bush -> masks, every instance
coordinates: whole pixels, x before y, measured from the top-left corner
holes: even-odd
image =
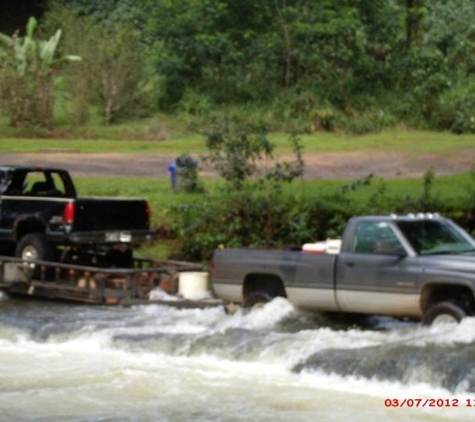
[[[198,179],[198,161],[189,155],[187,154],[182,154],[175,160],[176,166],[176,173],[178,180],[178,189],[187,192],[194,192],[196,193],[205,191],[204,190],[203,186]]]
[[[475,79],[472,78],[461,83],[457,83],[451,86],[444,92],[440,96],[437,110],[434,114],[434,126],[438,129],[445,130],[449,130],[455,133],[475,133],[475,98],[473,94],[475,87]]]
[[[276,182],[246,183],[238,190],[229,189],[229,184],[221,185],[214,193],[203,196],[199,203],[183,204],[174,207],[172,229],[177,241],[175,254],[181,258],[208,262],[214,249],[221,245],[228,247],[241,247],[292,248],[299,247],[305,243],[330,238],[337,238],[341,236],[349,218],[355,215],[388,215],[392,213],[402,214],[424,212],[439,212],[460,223],[469,230],[475,230],[474,189],[470,188],[467,194],[466,204],[461,208],[450,206],[441,199],[440,193],[434,190],[435,177],[432,170],[428,170],[421,181],[422,185],[420,194],[414,196],[404,195],[389,195],[386,184],[381,181],[372,195],[367,195],[369,187],[374,181],[370,175],[362,179],[336,188],[325,195],[311,196],[296,188],[285,190]]]
[[[297,242],[308,233],[302,232],[302,219],[298,210],[299,205],[283,194],[281,190],[275,188],[275,184],[268,184],[265,189],[257,189],[248,185],[244,186],[239,190],[231,190],[226,186],[221,189],[221,193],[204,197],[199,203],[178,205],[173,210],[174,219],[173,230],[181,241],[178,247],[177,255],[184,258],[202,261],[210,259],[212,251],[221,244],[227,247],[240,247],[244,246],[259,247],[265,246],[270,247],[280,246],[287,242]]]
[[[266,132],[262,129],[256,132],[242,125],[237,125],[225,121],[206,134],[206,145],[209,152],[202,158],[212,164],[220,176],[229,182],[231,189],[240,189],[246,181],[252,178],[258,183],[264,180],[271,180],[277,182],[291,182],[295,179],[302,176],[304,164],[302,157],[302,148],[300,141],[296,135],[291,136],[290,140],[295,154],[295,160],[291,162],[277,162],[273,156],[274,145],[268,140]]]

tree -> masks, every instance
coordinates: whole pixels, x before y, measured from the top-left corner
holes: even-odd
[[[153,106],[157,96],[156,78],[149,74],[144,52],[144,46],[140,41],[140,33],[130,25],[114,19],[100,21],[92,16],[80,14],[81,8],[74,9],[66,6],[56,5],[46,15],[46,27],[54,27],[62,23],[65,29],[63,47],[69,51],[73,51],[81,56],[83,60],[76,66],[65,69],[64,80],[66,88],[74,99],[71,103],[71,116],[74,123],[84,124],[88,119],[91,106],[96,106],[108,125],[126,116],[140,115]],[[110,2],[105,2],[102,7],[111,6]]]
[[[405,26],[406,34],[406,50],[408,51],[416,44],[420,41],[420,32],[421,22],[423,18],[426,11],[425,4],[425,0],[405,0],[406,12]]]
[[[81,60],[78,56],[64,55],[57,58],[56,51],[62,32],[58,29],[52,37],[45,41],[37,38],[37,20],[32,16],[28,22],[25,37],[20,37],[17,32],[11,37],[0,33],[0,94],[3,101],[3,107],[9,116],[13,126],[36,126],[51,128],[53,121],[53,82],[54,76],[65,63]]]
[[[443,100],[453,104],[468,79],[471,87],[475,66],[472,59],[475,50],[473,25],[474,5],[472,0],[434,1],[418,0],[318,0],[240,0],[79,0],[51,0],[50,4],[71,7],[81,23],[75,30],[63,19],[67,48],[85,57],[80,72],[66,76],[69,85],[81,85],[74,89],[74,97],[78,105],[89,87],[92,95],[85,103],[99,105],[107,121],[112,122],[142,101],[144,89],[161,95],[161,106],[186,110],[188,105],[195,109],[197,103],[206,104],[206,114],[218,105],[254,104],[260,110],[266,109],[267,114],[261,118],[276,126],[310,128],[320,115],[331,116],[334,128],[350,128],[358,119],[364,131],[367,122],[378,128],[403,121],[412,125],[434,125],[439,104]],[[89,51],[68,48],[75,43],[89,46]],[[153,69],[145,76],[131,66]],[[460,111],[467,102],[464,97],[457,107]],[[68,34],[77,34],[74,43]]]
[[[257,2],[250,0],[235,1],[229,0],[177,0],[172,2],[161,0],[146,0],[151,14],[144,38],[156,40],[154,44],[155,60],[158,72],[165,76],[167,84],[167,97],[165,101],[168,105],[178,102],[185,91],[186,87],[192,86],[195,90],[208,92],[219,102],[226,102],[229,98],[246,99],[263,94],[259,88],[264,81],[274,81],[275,60],[271,59],[274,53],[273,44],[274,40],[265,37],[273,22],[269,17],[269,1]]]
[[[433,82],[433,112],[430,116],[433,126],[439,129],[449,129],[457,133],[470,132],[475,132],[475,102],[473,92],[475,85],[475,63],[473,59],[475,52],[475,27],[473,23],[473,17],[475,13],[475,6],[472,0],[454,0],[450,2],[436,0],[428,4],[426,15],[422,23],[423,35],[422,39],[424,48],[438,58],[438,65],[433,71],[433,76],[428,80],[437,81],[436,86]]]
[[[295,160],[291,162],[278,162],[273,156],[275,145],[268,139],[265,130],[256,132],[245,127],[225,121],[206,134],[206,145],[209,151],[203,158],[212,164],[216,170],[231,186],[232,190],[239,190],[247,180],[252,178],[256,181],[268,180],[276,182],[291,182],[303,175],[304,163],[302,157],[302,147],[299,140],[296,136],[292,136],[290,140],[295,156]]]

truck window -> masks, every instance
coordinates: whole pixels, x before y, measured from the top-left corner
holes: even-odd
[[[385,222],[362,221],[358,225],[355,232],[353,243],[353,253],[378,254],[397,254],[405,250],[390,225]]]
[[[65,186],[59,174],[55,172],[45,172],[39,171],[37,172],[28,172],[24,181],[24,195],[35,196],[63,196],[65,193]]]
[[[446,220],[416,220],[412,221],[401,221],[396,223],[398,227],[411,244],[414,249],[418,254],[424,255],[459,253],[473,252],[475,249],[475,243],[473,239],[464,232],[456,225]]]

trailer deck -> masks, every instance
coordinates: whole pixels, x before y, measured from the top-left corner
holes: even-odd
[[[0,255],[0,290],[10,295],[44,299],[68,301],[99,305],[118,305],[129,306],[139,304],[164,304],[175,307],[184,308],[202,308],[220,306],[225,305],[221,300],[210,298],[199,300],[192,300],[177,296],[178,290],[178,275],[182,272],[203,270],[203,265],[188,262],[169,260],[134,259],[134,268],[106,268],[85,266],[42,261],[25,260]],[[166,293],[163,298],[153,299],[151,293],[157,289]]]

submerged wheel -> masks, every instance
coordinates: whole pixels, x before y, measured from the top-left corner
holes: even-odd
[[[242,304],[242,307],[249,310],[263,307],[266,303],[270,302],[273,298],[271,295],[265,292],[252,292],[246,296]]]
[[[425,315],[423,316],[422,323],[424,325],[430,325],[446,323],[459,323],[463,318],[467,316],[467,312],[461,307],[453,302],[445,301],[436,304],[429,308]]]
[[[37,233],[33,233],[25,236],[21,239],[16,248],[15,255],[20,258],[24,260],[54,261],[55,257],[55,250],[53,246],[48,242],[45,235]]]

